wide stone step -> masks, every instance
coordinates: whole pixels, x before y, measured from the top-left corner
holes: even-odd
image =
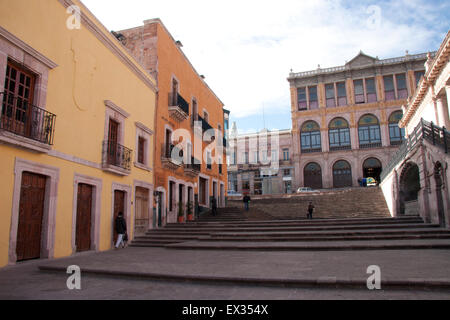
[[[341,241],[319,241],[315,242],[307,241],[296,241],[279,243],[275,242],[237,242],[233,243],[227,242],[211,242],[195,241],[166,245],[165,249],[190,250],[240,250],[263,251],[337,251],[360,250],[403,250],[426,249],[450,249],[450,239],[418,239],[386,240],[373,240],[369,241],[365,240]]]
[[[334,230],[343,230],[348,229],[352,230],[359,229],[394,228],[427,228],[440,227],[436,224],[410,223],[396,223],[392,224],[388,223],[362,223],[358,224],[331,225],[305,225],[283,226],[212,226],[208,228],[197,228],[193,227],[177,228],[169,228],[165,230],[161,230],[148,231],[151,232],[166,232],[170,230],[172,232],[202,232],[200,231],[217,232],[224,231],[247,232],[258,231],[262,232],[279,231],[305,231]]]
[[[219,226],[223,227],[228,226],[228,227],[253,226],[284,226],[307,225],[340,225],[363,224],[371,224],[375,223],[382,224],[415,223],[423,223],[423,220],[419,218],[384,218],[364,219],[359,218],[355,219],[323,219],[309,220],[305,219],[299,220],[255,221],[224,222],[219,221],[203,222],[190,222],[186,224],[169,224],[165,227],[171,229],[190,228],[194,227],[203,228],[217,227]]]

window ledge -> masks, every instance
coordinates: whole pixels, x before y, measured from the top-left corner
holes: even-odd
[[[35,140],[20,136],[4,130],[0,130],[0,142],[6,143],[8,144],[40,153],[48,153],[52,148],[52,146],[47,144],[36,141]]]
[[[149,167],[144,164],[139,163],[135,162],[134,161],[134,166],[143,170],[151,172],[152,170],[153,169]]]

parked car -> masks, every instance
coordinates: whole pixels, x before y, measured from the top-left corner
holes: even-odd
[[[296,193],[314,192],[316,191],[309,187],[301,187],[297,189]]]
[[[237,192],[232,190],[229,190],[227,193],[228,196],[243,196],[242,193]]]
[[[366,182],[368,187],[371,186],[377,186],[377,182],[376,179],[375,179],[372,177],[368,177],[366,180]]]

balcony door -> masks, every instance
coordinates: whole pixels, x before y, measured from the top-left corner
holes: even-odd
[[[117,154],[118,150],[117,146],[118,142],[119,127],[119,123],[111,119],[110,119],[109,123],[108,142],[108,163],[114,165],[118,162],[117,159]]]
[[[2,105],[1,127],[11,132],[24,136],[30,137],[31,133],[31,125],[32,107],[34,92],[35,77],[33,74],[12,62],[8,61],[5,80],[5,84]]]

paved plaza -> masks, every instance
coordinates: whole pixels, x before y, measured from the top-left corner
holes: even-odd
[[[347,299],[450,299],[450,256],[447,250],[330,251],[320,252],[259,252],[171,250],[160,248],[130,248],[99,253],[82,253],[72,257],[49,261],[37,260],[10,266],[0,270],[0,299],[111,299],[116,300],[139,299],[176,300],[250,300]],[[379,265],[382,275],[381,290],[369,290],[363,286],[369,276],[366,272],[369,265]],[[81,269],[81,290],[69,290],[66,285],[67,278],[66,267],[77,264]],[[389,287],[388,282],[414,280],[411,285]]]

